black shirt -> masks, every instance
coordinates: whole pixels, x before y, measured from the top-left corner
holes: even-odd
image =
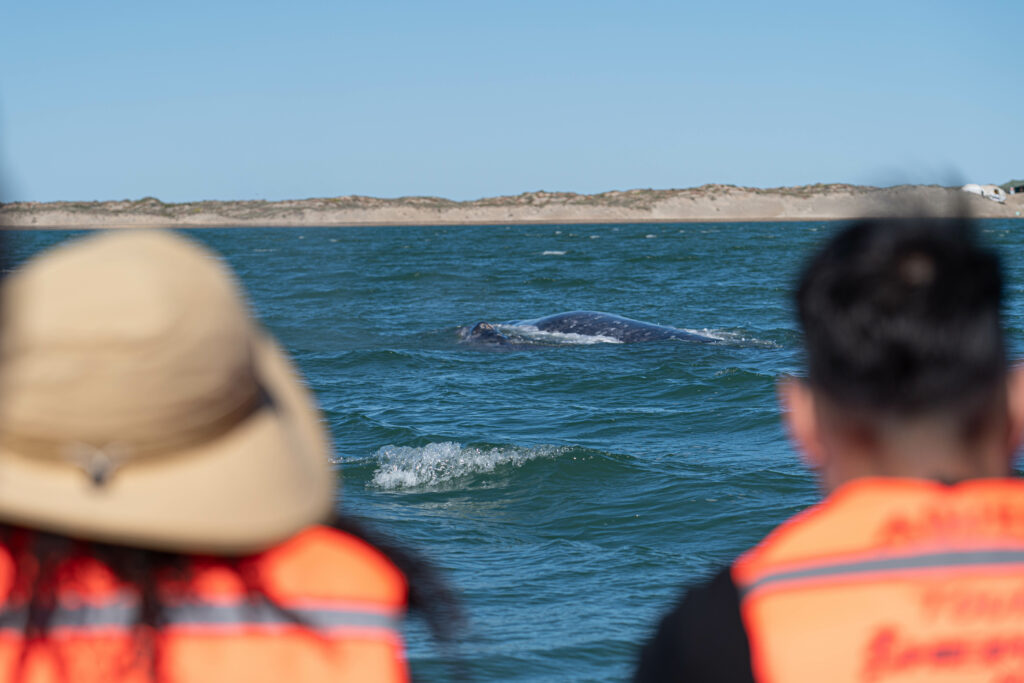
[[[634,678],[635,683],[678,681],[701,681],[753,683],[748,640],[741,621],[739,595],[727,567],[706,584],[688,590],[674,607],[662,620],[654,637],[644,646]]]

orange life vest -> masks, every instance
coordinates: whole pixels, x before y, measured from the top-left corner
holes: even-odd
[[[238,572],[222,560],[197,558],[190,567],[190,577],[182,582],[160,582],[167,623],[152,635],[157,641],[156,673],[161,681],[222,683],[230,681],[299,683],[311,681],[408,681],[398,623],[404,611],[407,589],[404,577],[382,554],[356,537],[325,527],[312,527],[271,550],[241,561],[245,572],[257,578],[268,598],[304,622],[299,624],[266,601],[253,600]],[[150,662],[138,656],[133,626],[137,618],[138,597],[119,584],[107,568],[91,558],[69,561],[59,574],[59,597],[45,640],[24,645],[25,609],[6,604],[0,616],[0,680],[10,680],[19,669],[24,683],[117,681],[134,683],[151,680]],[[10,549],[0,546],[0,596],[10,596],[12,568]]]
[[[1024,682],[1024,481],[1009,479],[978,479],[951,486],[923,480],[871,478],[856,480],[836,490],[826,501],[780,526],[758,546],[739,558],[732,567],[733,580],[740,592],[742,620],[749,637],[753,671],[757,681],[784,682],[818,681],[884,683],[965,681]]]

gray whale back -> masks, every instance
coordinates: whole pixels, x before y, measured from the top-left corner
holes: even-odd
[[[704,336],[676,328],[636,320],[613,314],[594,311],[572,311],[548,316],[532,320],[518,321],[515,326],[534,327],[540,331],[605,337],[615,339],[621,342],[631,343],[666,340],[709,342],[714,340]]]

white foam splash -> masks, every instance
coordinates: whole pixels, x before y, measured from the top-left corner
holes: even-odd
[[[782,348],[779,344],[770,340],[766,340],[751,336],[748,336],[740,332],[731,330],[715,330],[706,328],[697,330],[684,328],[686,331],[706,337],[713,340],[734,344],[752,345],[757,347],[768,348]]]
[[[547,256],[559,256],[564,255],[568,252],[565,251],[551,250],[542,251],[542,255]]]
[[[514,447],[483,449],[463,446],[456,442],[429,443],[422,447],[409,447],[390,445],[381,448],[373,455],[379,464],[371,481],[374,485],[387,490],[421,487],[433,487],[476,474],[489,473],[502,466],[517,467],[532,459],[557,456],[565,447],[543,446],[532,448],[520,448]]]
[[[622,344],[622,340],[602,335],[586,335],[574,333],[567,333],[544,331],[530,325],[495,325],[496,329],[513,340],[517,339],[526,341],[559,345],[588,345],[605,343],[614,344]]]
[[[728,341],[737,339],[737,335],[725,331],[717,330],[713,330],[706,328],[701,329],[681,328],[683,331],[717,341]]]

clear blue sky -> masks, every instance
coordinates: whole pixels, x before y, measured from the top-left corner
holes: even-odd
[[[1001,182],[1024,173],[1024,3],[1018,0],[977,3],[936,1],[780,2],[618,2],[586,1],[348,2],[99,2],[8,2],[0,12],[0,150],[5,200],[80,200],[158,197],[166,201],[364,195],[436,195],[460,199],[541,189],[586,192],[644,187],[685,187],[711,182],[766,186],[827,182]]]

